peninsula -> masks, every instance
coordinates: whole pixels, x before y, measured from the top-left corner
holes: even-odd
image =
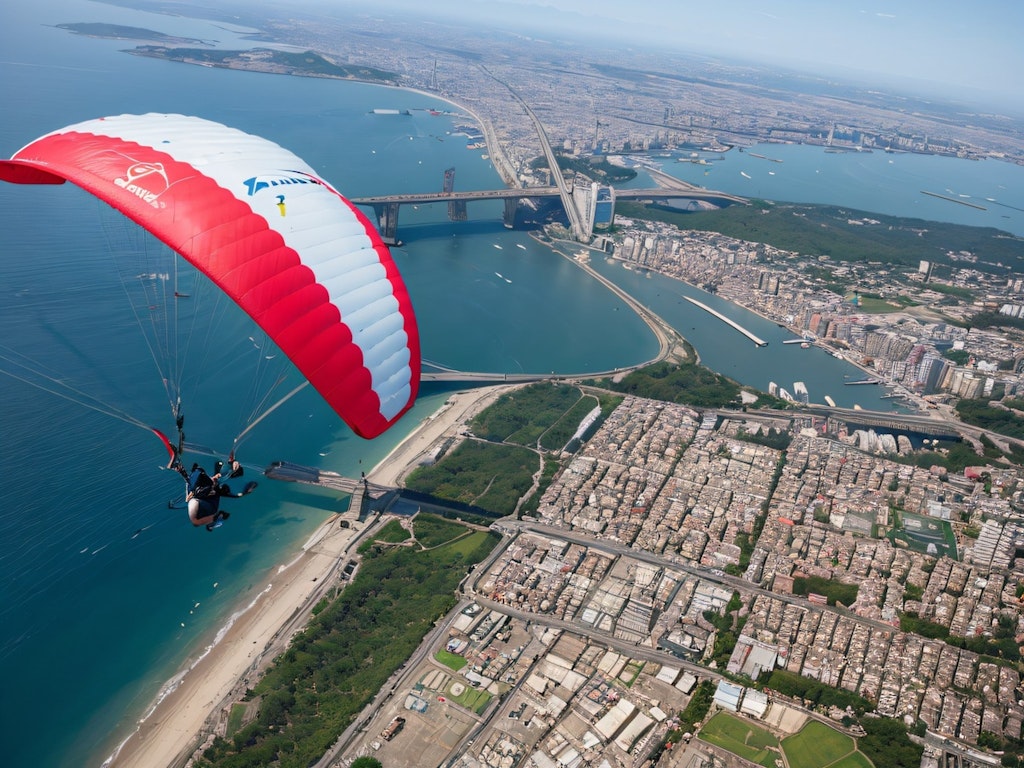
[[[175,48],[158,45],[145,45],[126,51],[134,55],[208,66],[276,74],[354,80],[386,85],[395,85],[398,77],[394,73],[368,66],[351,66],[335,64],[320,54],[312,51],[296,52],[264,48],[255,48],[247,50],[218,50],[202,48]]]
[[[59,23],[55,27],[83,36],[108,39],[142,40],[158,42],[173,45],[199,45],[212,46],[216,42],[193,38],[185,38],[173,36],[146,28],[96,22],[90,23]]]

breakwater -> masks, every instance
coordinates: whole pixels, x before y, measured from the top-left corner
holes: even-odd
[[[760,347],[767,346],[768,342],[763,340],[734,321],[701,302],[688,296],[683,295],[683,298],[714,316],[732,327],[753,341],[755,345]]]
[[[921,189],[921,193],[932,197],[955,203],[982,211],[986,211],[988,209],[983,206],[960,199],[955,198]]]

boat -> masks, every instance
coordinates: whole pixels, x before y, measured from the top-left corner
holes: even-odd
[[[827,405],[831,407],[836,407],[836,404],[834,400],[828,395],[824,395],[824,399]]]
[[[741,171],[740,173],[744,178],[751,179],[752,177],[750,175],[743,171]]]
[[[805,384],[803,381],[798,381],[793,383],[793,392],[795,400],[804,404],[809,403],[809,394]]]
[[[873,378],[864,378],[862,379],[845,381],[843,385],[876,385],[881,383],[879,379]]]

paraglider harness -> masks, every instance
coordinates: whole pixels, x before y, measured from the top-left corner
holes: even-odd
[[[184,449],[184,417],[180,409],[176,408],[175,420],[178,433],[177,445],[172,447],[172,456],[168,467],[178,472],[186,482],[186,501],[190,498],[198,499],[203,511],[202,517],[218,513],[220,498],[225,496],[240,497],[249,494],[256,486],[255,482],[248,482],[241,493],[233,493],[228,485],[219,483],[219,476],[224,465],[222,461],[217,461],[214,466],[216,478],[212,477],[197,463],[193,463],[191,470],[186,470],[181,461],[181,456]],[[228,456],[229,479],[244,476],[244,468],[235,462],[233,449]],[[169,506],[176,506],[173,502],[169,502]]]

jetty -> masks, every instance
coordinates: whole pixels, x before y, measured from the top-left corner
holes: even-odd
[[[683,298],[724,322],[752,340],[756,346],[761,347],[767,346],[768,342],[761,339],[751,332],[734,321],[701,302],[688,296],[683,295]]]
[[[751,152],[747,152],[746,154],[752,157],[767,160],[772,162],[781,163],[784,161],[778,158],[769,157],[762,154]]]
[[[962,205],[976,209],[986,211],[986,207],[960,199],[955,198],[921,189],[922,194]]]

